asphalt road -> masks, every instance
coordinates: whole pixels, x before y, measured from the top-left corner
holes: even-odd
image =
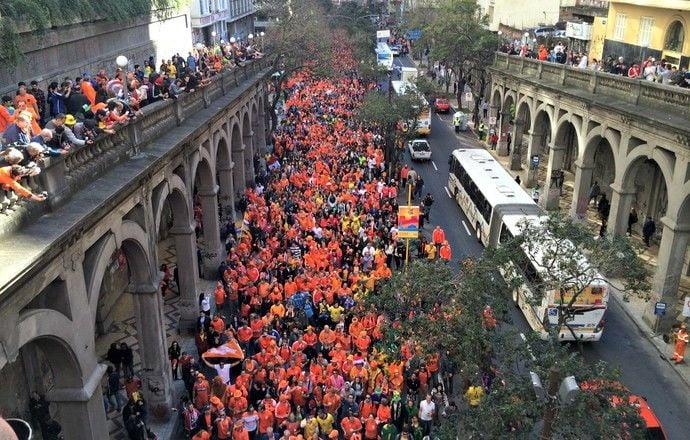
[[[614,298],[606,314],[606,325],[603,337],[599,342],[586,345],[584,350],[586,359],[591,362],[602,360],[621,369],[623,383],[634,393],[645,397],[659,418],[670,439],[690,439],[690,390],[667,362],[661,359],[658,352],[652,344],[637,328]],[[446,188],[448,184],[448,157],[455,148],[481,148],[475,137],[468,133],[455,134],[451,123],[452,115],[432,114],[432,131],[428,138],[432,151],[432,162],[409,162],[409,154],[405,155],[406,160],[424,179],[423,195],[430,191],[435,201],[431,209],[430,222],[422,230],[429,239],[434,226],[441,225],[452,248],[454,262],[462,258],[481,254],[483,247],[478,243],[472,227],[457,204],[451,198]],[[513,308],[511,313],[514,324],[522,332],[531,331],[520,312]],[[394,63],[407,66],[413,63],[406,57],[396,57]]]

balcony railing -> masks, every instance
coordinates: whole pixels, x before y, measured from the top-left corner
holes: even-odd
[[[0,236],[18,229],[26,222],[63,204],[75,193],[107,170],[135,155],[144,147],[162,133],[182,124],[186,119],[216,101],[243,82],[268,68],[269,63],[265,58],[248,62],[243,66],[228,70],[211,78],[211,82],[206,86],[192,93],[185,93],[177,99],[157,102],[143,108],[144,115],[117,129],[115,133],[98,139],[94,143],[71,149],[70,155],[46,158],[41,174],[34,178],[23,179],[21,183],[35,192],[48,191],[49,197],[44,203],[29,202],[10,191],[0,190]]]
[[[493,68],[497,70],[509,72],[555,84],[565,88],[569,87],[586,90],[594,95],[609,97],[631,104],[637,105],[641,108],[660,110],[666,111],[675,116],[690,119],[690,90],[676,86],[666,85],[641,79],[633,79],[608,73],[579,68],[496,52]]]

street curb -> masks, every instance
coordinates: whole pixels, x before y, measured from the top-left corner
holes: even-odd
[[[644,321],[639,317],[630,311],[626,306],[621,294],[616,288],[611,289],[613,298],[621,308],[627,317],[638,329],[657,351],[662,359],[664,360],[679,377],[688,388],[690,388],[690,377],[686,377],[677,366],[670,359],[668,355],[668,345],[662,340],[660,335],[655,335]]]

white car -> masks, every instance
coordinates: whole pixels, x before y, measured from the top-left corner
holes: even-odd
[[[432,152],[429,143],[424,139],[415,139],[408,142],[408,149],[412,160],[431,160]]]
[[[392,51],[393,56],[399,56],[400,54],[401,49],[400,45],[391,45],[390,47],[391,53]]]

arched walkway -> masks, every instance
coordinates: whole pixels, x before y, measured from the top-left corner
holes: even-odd
[[[539,106],[535,112],[534,119],[531,124],[531,130],[528,142],[528,149],[527,153],[529,164],[527,179],[525,186],[530,188],[540,184],[539,171],[542,170],[542,175],[546,173],[546,160],[548,157],[548,148],[551,138],[552,119],[549,110],[544,106]],[[542,176],[541,182],[544,181]]]
[[[517,104],[515,112],[515,117],[512,134],[512,141],[511,170],[518,170],[522,169],[522,163],[525,162],[529,164],[527,153],[527,146],[523,144],[524,138],[527,133],[528,136],[531,130],[532,118],[530,106],[529,102],[526,99]]]
[[[590,204],[596,205],[598,200],[590,200],[590,191],[595,183],[600,189],[602,194],[606,195],[610,201],[612,197],[611,185],[615,182],[616,172],[616,165],[615,153],[616,149],[612,146],[610,138],[599,135],[590,137],[579,160],[574,163],[575,174],[572,204],[570,214],[580,219],[584,218]]]
[[[513,115],[515,110],[515,100],[512,93],[507,93],[504,101],[502,105],[498,121],[498,137],[499,135],[498,152],[498,156],[506,156],[510,153],[507,141],[509,135],[512,136]]]
[[[219,188],[219,192],[218,196],[221,213],[222,218],[233,222],[235,217],[234,207],[233,164],[231,157],[230,145],[224,134],[218,136],[217,144],[215,149],[216,153],[216,180]]]
[[[237,122],[232,124],[231,139],[231,155],[233,164],[233,188],[236,195],[241,195],[246,187],[245,172],[246,174],[245,163],[245,156],[246,150],[244,144],[243,146],[241,131]]]
[[[195,201],[195,218],[197,231],[201,227],[203,238],[202,260],[203,270],[203,274],[205,278],[211,278],[215,277],[219,265],[223,258],[223,247],[220,240],[220,227],[218,211],[218,186],[213,175],[213,169],[208,158],[204,157],[198,162],[195,174],[196,178],[194,183]],[[201,148],[201,152],[205,152],[205,148]]]
[[[543,179],[540,203],[546,210],[558,209],[561,196],[563,195],[563,184],[566,178],[565,173],[573,171],[573,165],[579,150],[579,141],[578,130],[574,123],[569,119],[564,117],[559,124],[552,142],[551,142],[548,154],[548,160],[544,161],[546,166],[545,174]],[[543,166],[540,160],[540,167]]]

